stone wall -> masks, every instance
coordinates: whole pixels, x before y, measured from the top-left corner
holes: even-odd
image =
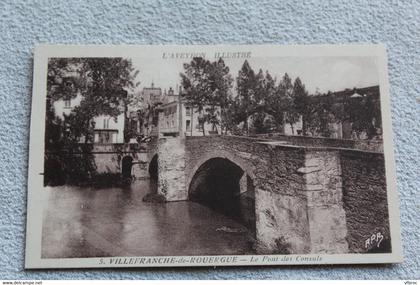
[[[186,200],[188,196],[187,192],[187,188],[185,184],[185,139],[178,137],[171,138],[159,138],[158,143],[158,193],[164,196],[167,201],[173,201]]]
[[[158,151],[158,138],[156,137],[151,137],[151,139],[149,142],[141,144],[142,148],[146,149],[146,153],[144,154],[143,154],[141,159],[140,161],[139,168],[141,169],[142,177],[143,178],[150,178],[149,171],[149,169],[150,163],[155,155],[157,155]],[[143,155],[144,155],[144,159],[143,160]]]
[[[146,142],[145,146],[147,150],[148,162],[149,162],[153,159],[154,155],[156,155],[158,151],[158,138],[156,137],[151,137],[151,139],[147,144]]]
[[[99,174],[103,174],[107,173],[114,174],[121,173],[121,162],[123,155],[121,152],[120,154],[114,153],[93,153],[94,161],[94,162],[96,166],[96,172]]]
[[[341,161],[343,188],[343,196],[344,208],[346,213],[348,234],[346,239],[348,243],[350,252],[358,252],[362,253],[370,251],[377,252],[390,252],[390,242],[389,219],[385,173],[384,155],[380,154],[351,151],[347,151],[341,151]],[[378,236],[379,232],[379,237],[384,236],[378,247],[377,246],[378,240],[374,239],[373,242],[367,242],[373,235]]]
[[[156,153],[156,144],[153,143],[144,145],[134,144],[81,144],[77,150],[64,150],[60,152],[50,152],[45,155],[46,158],[56,156],[74,158],[80,157],[80,159],[93,159],[93,164],[95,167],[95,172],[98,174],[120,174],[122,170],[121,160],[126,156],[132,157],[133,161],[132,170],[131,172],[133,177],[141,179],[148,177],[149,152],[153,152]],[[65,159],[61,159],[61,161],[65,161]]]
[[[133,177],[138,179],[147,178],[148,176],[147,166],[148,166],[147,146],[141,146],[137,144],[94,144],[92,151],[98,174],[103,174],[108,173],[113,174],[117,174],[121,173],[122,169],[121,170],[122,165],[121,164],[122,160],[125,156],[129,156],[133,158],[133,163],[131,173]]]
[[[313,150],[307,149],[305,157],[305,167],[298,170],[304,177],[306,184],[306,192],[308,199],[307,207],[309,222],[311,253],[344,253],[348,252],[348,245],[346,239],[347,232],[346,221],[346,215],[343,208],[341,166],[339,151],[321,150]]]

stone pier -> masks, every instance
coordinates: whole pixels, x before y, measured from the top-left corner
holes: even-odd
[[[324,150],[314,150],[312,151],[306,151],[305,158],[305,166],[299,169],[298,172],[302,173],[304,178],[305,184],[304,188],[307,196],[307,206],[311,249],[311,253],[344,253],[348,252],[348,245],[346,239],[347,233],[345,212],[343,207],[342,178],[340,156],[338,151]]]
[[[188,196],[188,189],[185,182],[185,138],[176,137],[172,138],[159,138],[157,146],[158,152],[158,193],[165,197],[166,201],[174,201],[187,200]]]

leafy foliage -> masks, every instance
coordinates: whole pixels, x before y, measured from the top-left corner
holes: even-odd
[[[338,120],[345,122],[350,122],[352,125],[352,129],[355,133],[356,136],[359,140],[362,133],[366,133],[368,139],[371,139],[377,135],[377,130],[381,128],[382,121],[381,120],[381,116],[380,105],[374,103],[371,96],[364,96],[360,98],[350,98],[345,101],[342,108],[341,112],[337,113]]]
[[[312,111],[311,105],[310,98],[304,84],[302,82],[299,77],[297,77],[294,82],[293,87],[293,107],[294,111],[297,116],[302,116],[302,133],[303,135],[307,135],[307,127],[310,115]]]
[[[64,180],[73,178],[82,180],[90,178],[95,173],[95,166],[92,158],[87,149],[82,150],[79,144],[83,138],[84,143],[93,142],[94,117],[100,115],[109,115],[115,117],[124,112],[127,98],[127,91],[133,90],[136,86],[136,77],[138,73],[134,69],[130,60],[119,58],[51,58],[48,63],[47,86],[47,99],[45,145],[46,153],[62,151],[54,156],[46,155],[45,178],[46,184],[55,172],[61,172],[65,174]],[[72,109],[71,113],[60,118],[54,113],[54,103],[60,100],[76,99],[77,95],[81,97],[80,104]],[[65,152],[84,153],[80,157],[73,159],[66,156]],[[87,144],[83,148],[88,148]]]
[[[124,107],[127,102],[127,91],[132,91],[138,84],[135,79],[138,73],[134,69],[130,60],[119,58],[53,58],[49,60],[47,84],[47,100],[51,100],[50,109],[55,101],[62,99],[72,99],[79,95],[82,97],[80,104],[73,109],[70,115],[66,117],[64,121],[65,129],[68,133],[67,137],[73,142],[77,142],[80,138],[84,137],[86,142],[92,142],[92,120],[95,116],[102,115],[109,115],[115,117],[124,111]]]
[[[257,78],[255,73],[249,64],[247,60],[245,60],[244,63],[238,73],[236,80],[236,85],[237,95],[234,105],[233,103],[235,121],[238,123],[243,122],[243,127],[244,131],[249,132],[248,120],[250,115],[252,115],[255,111],[256,104],[257,100],[256,101]]]
[[[307,111],[305,120],[306,120],[305,127],[306,125],[306,133],[310,132],[309,133],[313,136],[319,136],[329,137],[331,134],[330,124],[335,121],[335,117],[333,111],[332,113],[333,99],[330,92],[329,94],[323,95],[318,95],[311,100]]]
[[[183,95],[186,103],[190,106],[197,109],[199,113],[199,124],[200,124],[204,135],[204,123],[208,122],[212,124],[213,130],[217,130],[217,126],[220,125],[219,117],[223,114],[225,116],[225,111],[229,104],[229,93],[232,86],[233,79],[229,73],[229,69],[221,58],[213,63],[200,57],[196,57],[189,63],[184,64],[184,73],[180,73],[181,79],[181,83],[185,92]],[[221,115],[218,110],[220,108],[221,110]],[[202,112],[206,110],[206,114]]]

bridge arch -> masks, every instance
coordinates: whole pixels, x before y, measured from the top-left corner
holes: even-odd
[[[247,227],[255,234],[255,176],[250,165],[241,159],[225,153],[224,155],[211,156],[207,155],[199,160],[193,168],[192,174],[187,185],[188,189],[188,199],[206,206],[233,219]]]
[[[154,154],[150,160],[148,168],[149,175],[151,179],[157,182],[158,178],[158,153]]]
[[[125,178],[131,178],[132,176],[132,175],[133,157],[130,155],[126,155],[122,158],[121,163],[121,173],[124,179]]]
[[[254,172],[255,166],[249,161],[236,154],[221,149],[216,152],[208,152],[201,155],[199,159],[195,159],[193,163],[191,168],[187,171],[186,184],[188,190],[194,175],[197,171],[201,165],[202,165],[207,161],[214,158],[221,158],[226,159],[232,162],[241,168],[252,180],[255,185],[257,179]]]

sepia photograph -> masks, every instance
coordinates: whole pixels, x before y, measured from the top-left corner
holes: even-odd
[[[63,267],[186,266],[401,262],[401,250],[389,107],[386,56],[383,46],[255,46],[220,46],[38,46],[35,55],[29,169],[26,268]]]

